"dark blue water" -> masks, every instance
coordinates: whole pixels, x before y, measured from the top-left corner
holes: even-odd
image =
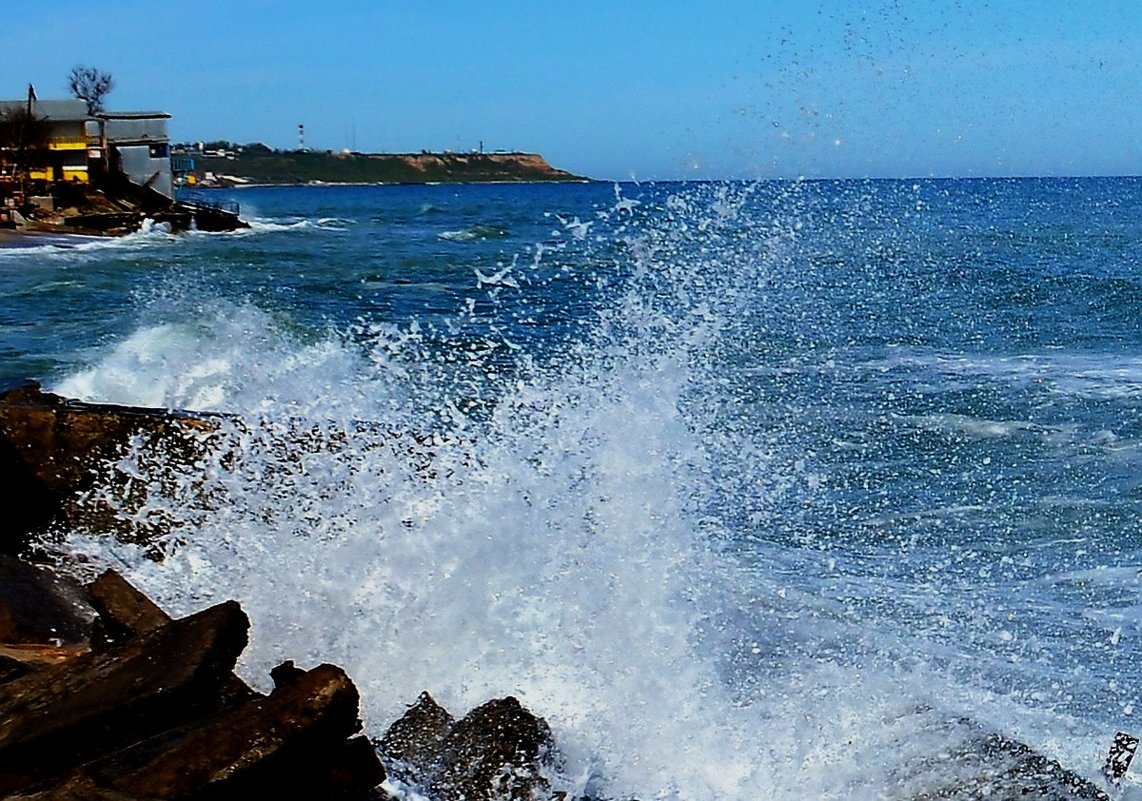
[[[227,502],[194,516],[193,530],[160,567],[122,546],[77,535],[71,546],[119,563],[172,608],[188,609],[215,596],[241,596],[265,637],[248,658],[252,672],[298,651],[346,664],[362,686],[375,728],[424,688],[461,706],[513,692],[551,720],[568,751],[570,783],[647,797],[674,788],[685,798],[890,796],[900,739],[919,736],[885,729],[895,709],[934,706],[982,720],[1093,776],[1110,736],[1140,715],[1138,662],[1142,479],[1142,180],[1117,178],[692,184],[250,188],[231,193],[256,226],[240,235],[146,233],[116,243],[0,251],[2,378],[34,377],[62,393],[93,400],[227,410],[256,420],[374,421],[440,436],[431,479],[370,440],[340,453],[310,456],[300,473],[269,468],[281,454],[256,438],[244,442],[246,471],[213,477]],[[848,738],[831,771],[812,771],[805,744],[826,735]],[[180,498],[155,485],[153,503],[178,517]],[[266,596],[285,592],[304,600],[286,611]]]

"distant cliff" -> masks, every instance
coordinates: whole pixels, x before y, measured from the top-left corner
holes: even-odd
[[[195,156],[198,175],[206,178],[209,172],[221,183],[291,184],[296,183],[466,183],[489,182],[582,181],[587,179],[553,167],[541,155],[521,152],[463,153],[372,154],[296,151],[288,152],[246,152],[224,156]]]

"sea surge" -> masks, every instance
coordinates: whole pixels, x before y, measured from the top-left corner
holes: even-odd
[[[260,297],[205,293],[203,283],[167,276],[162,290],[137,294],[139,325],[50,387],[64,395],[98,401],[226,412],[225,446],[184,476],[158,475],[126,453],[119,469],[149,493],[146,506],[123,514],[163,519],[160,561],[143,548],[77,530],[64,543],[73,560],[114,565],[176,615],[228,597],[239,599],[254,623],[241,672],[259,678],[281,660],[340,663],[360,686],[367,733],[378,737],[424,689],[456,713],[509,693],[551,724],[561,756],[552,782],[578,798],[897,798],[946,784],[955,770],[925,758],[953,750],[969,735],[953,719],[1015,735],[1084,775],[1095,776],[1123,707],[1099,669],[1101,643],[1079,662],[1067,660],[1068,640],[1098,630],[1106,645],[1137,632],[1136,575],[1118,562],[1044,562],[1044,542],[1073,551],[1061,524],[1022,530],[1007,506],[1002,492],[958,492],[910,504],[918,473],[940,488],[953,446],[1001,485],[1009,454],[1052,449],[1070,429],[994,401],[990,408],[920,403],[903,409],[888,398],[960,381],[1037,392],[1042,382],[1095,403],[1135,396],[1136,364],[1092,358],[1079,370],[1062,354],[986,355],[908,340],[862,350],[859,326],[831,343],[822,295],[802,292],[845,241],[823,233],[835,218],[816,187],[795,183],[621,188],[594,209],[544,217],[544,243],[465,270],[469,287],[450,312],[401,319],[353,318],[304,327]],[[578,324],[536,346],[537,296],[576,295]],[[514,249],[521,233],[441,222],[435,242]],[[336,237],[368,223],[344,210],[305,229]],[[931,461],[878,449],[877,437],[942,452]],[[1043,621],[1081,606],[1087,613],[1073,631]],[[872,403],[859,414],[835,398],[839,386]],[[299,236],[295,223],[267,222],[264,236]],[[1103,612],[1070,592],[1105,589]],[[958,465],[955,481],[983,480]],[[322,251],[305,271],[339,255]]]

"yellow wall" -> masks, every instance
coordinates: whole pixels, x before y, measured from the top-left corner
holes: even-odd
[[[69,181],[89,182],[89,176],[87,151],[88,145],[84,123],[80,121],[67,121],[53,122],[49,120],[51,125],[49,143],[50,154],[45,158],[43,163],[29,166],[28,177],[34,180],[55,181],[55,171],[52,164],[59,165],[62,180]],[[9,170],[13,167],[13,154],[9,153],[7,159]]]
[[[83,183],[89,182],[89,174],[86,167],[77,167],[65,166],[63,169],[63,180],[68,181],[74,180]],[[35,180],[54,181],[53,172],[50,168],[42,169],[33,168],[29,171],[28,175],[31,180]]]
[[[62,169],[63,180],[68,181],[74,180],[85,183],[89,181],[86,153],[77,159],[74,151],[87,151],[88,145],[83,123],[70,122],[53,124],[49,146],[50,151],[66,153],[60,157],[64,162]],[[54,181],[53,169],[49,166],[40,165],[29,170],[29,177],[34,180]]]

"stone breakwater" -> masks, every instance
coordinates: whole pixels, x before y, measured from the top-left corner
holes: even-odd
[[[343,670],[327,663],[304,670],[287,661],[271,671],[275,689],[267,695],[253,691],[232,670],[246,644],[249,622],[237,603],[229,601],[174,621],[112,570],[85,587],[10,556],[0,554],[0,796],[42,799],[178,799],[263,797],[365,799],[387,799],[381,752],[398,761],[403,779],[426,787],[439,799],[528,798],[548,786],[539,768],[551,749],[548,726],[509,697],[486,703],[456,722],[425,694],[390,730],[380,747],[361,734],[356,687]]]
[[[129,442],[151,442],[151,458],[193,464],[226,417],[81,403],[45,393],[31,383],[0,390],[0,479],[9,500],[0,527],[0,797],[56,799],[220,799],[256,797],[383,799],[406,788],[442,801],[494,799],[562,799],[559,753],[549,725],[510,697],[489,701],[457,719],[425,693],[375,742],[362,735],[357,689],[342,669],[328,664],[304,669],[287,661],[271,671],[274,688],[269,694],[256,693],[232,671],[247,641],[249,620],[233,600],[175,620],[111,570],[85,585],[28,557],[37,541],[61,526],[145,539],[147,531],[117,529],[110,509],[76,501],[111,475],[101,467],[120,457]],[[907,759],[896,783],[900,799],[1109,799],[1101,788],[1030,748],[970,720],[918,709],[908,713],[954,733],[960,747]]]

